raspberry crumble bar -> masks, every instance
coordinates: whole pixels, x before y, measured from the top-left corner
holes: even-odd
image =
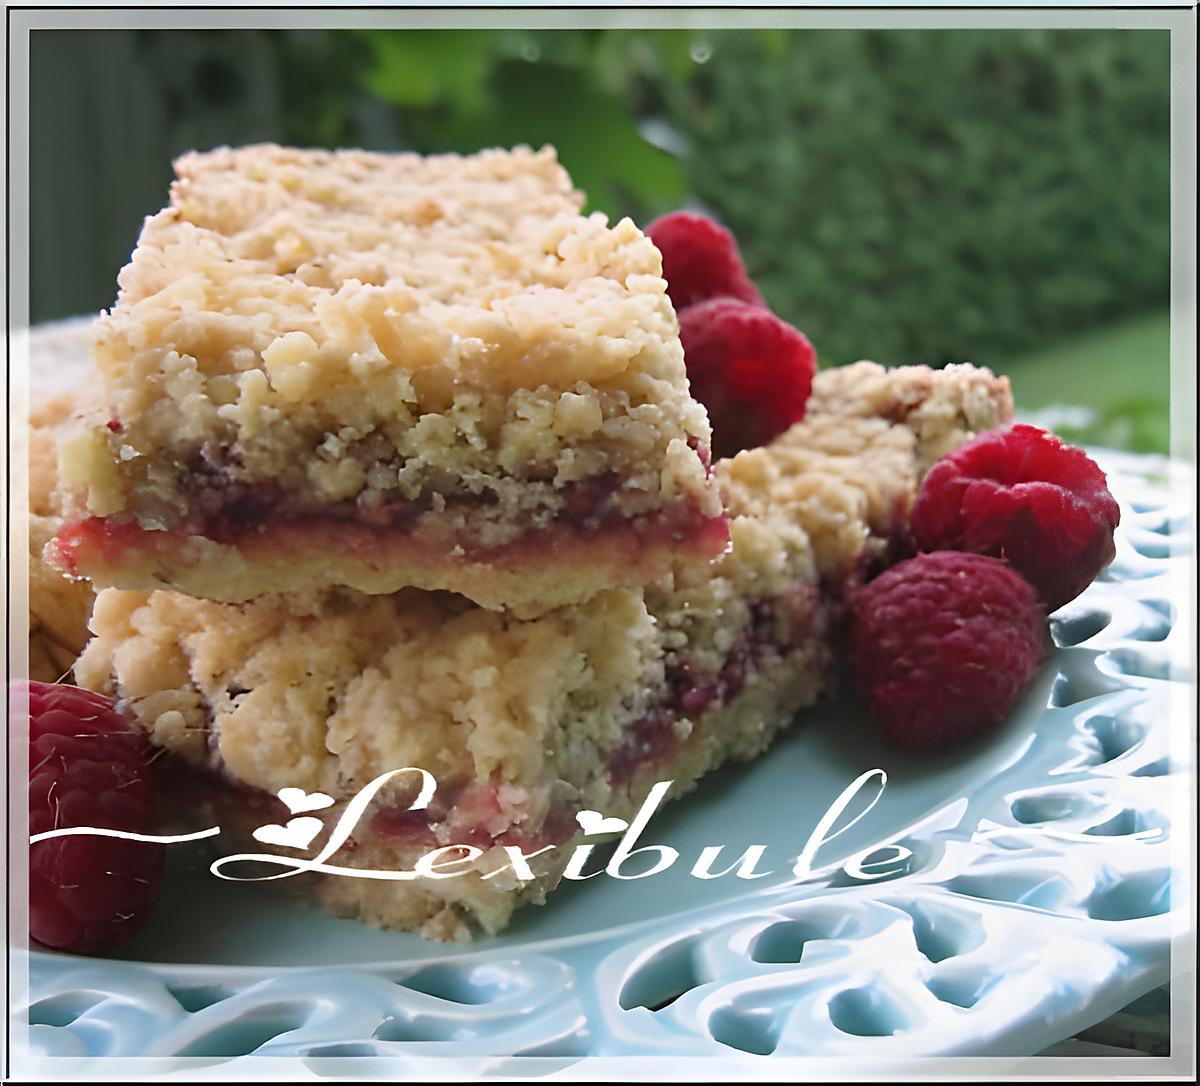
[[[204,809],[227,830],[288,819],[274,793],[285,786],[324,791],[337,801],[323,816],[327,827],[367,782],[392,769],[413,765],[431,771],[440,786],[432,806],[413,813],[406,781],[381,794],[330,863],[372,870],[410,870],[417,857],[443,845],[471,846],[469,874],[402,882],[313,874],[292,877],[333,912],[448,940],[499,931],[522,901],[541,901],[560,879],[574,844],[584,839],[574,816],[583,809],[629,819],[656,781],[671,780],[677,796],[725,760],[755,758],[792,720],[796,712],[834,689],[840,656],[842,601],[846,588],[906,552],[908,513],[924,470],[940,452],[1011,417],[1009,383],[975,367],[884,369],[865,363],[817,375],[814,410],[770,446],[747,451],[714,466],[728,501],[733,546],[709,567],[683,562],[648,586],[607,589],[586,601],[525,620],[472,605],[458,595],[413,590],[369,597],[343,588],[264,596],[237,606],[164,591],[107,590],[98,595],[92,626],[95,636],[75,666],[80,684],[119,697],[180,772],[179,809],[194,821]],[[529,855],[534,879],[518,879],[510,867],[512,845]]]
[[[51,553],[60,568],[104,586],[169,589],[230,603],[269,593],[338,585],[375,595],[408,587],[459,592],[482,606],[530,617],[610,588],[646,584],[683,559],[706,563],[726,549],[729,529],[709,466],[710,431],[705,410],[689,394],[678,330],[656,248],[631,221],[587,215],[552,149],[487,150],[471,156],[308,151],[261,145],[179,158],[169,206],[146,221],[112,310],[100,317],[93,351],[105,399],[62,452],[62,477],[72,502]]]

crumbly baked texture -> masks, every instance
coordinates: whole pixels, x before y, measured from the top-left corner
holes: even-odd
[[[57,443],[63,428],[73,415],[76,399],[74,393],[65,392],[37,399],[31,408],[29,423],[29,670],[31,679],[54,683],[68,673],[88,637],[87,625],[94,594],[89,583],[67,577],[44,561],[43,550],[61,525],[57,492]]]
[[[551,149],[488,150],[472,156],[307,151],[264,145],[182,156],[167,209],[147,219],[130,263],[121,271],[118,303],[98,321],[94,352],[105,400],[62,451],[62,479],[72,497],[71,522],[56,544],[56,562],[101,584],[130,588],[168,587],[225,602],[326,583],[378,594],[407,586],[458,591],[482,605],[530,616],[610,587],[647,583],[689,552],[706,561],[726,545],[720,502],[707,467],[710,433],[704,409],[689,395],[678,331],[655,247],[631,221],[580,215],[581,200]]]
[[[718,764],[760,754],[799,710],[832,688],[837,669],[844,588],[903,550],[907,518],[928,450],[1009,419],[1008,386],[982,371],[881,370],[861,370],[896,394],[880,396],[882,417],[855,409],[838,413],[837,371],[816,376],[822,408],[770,445],[716,464],[731,516],[732,548],[707,569],[686,562],[645,588],[611,590],[528,621],[473,606],[458,596],[412,590],[371,597],[339,589],[269,596],[236,606],[165,592],[107,590],[98,597],[92,625],[96,635],[75,667],[80,684],[121,697],[157,744],[202,774],[210,801],[248,828],[278,819],[271,795],[286,786],[325,791],[343,804],[379,774],[403,766],[420,766],[438,778],[439,799],[425,816],[405,811],[411,796],[403,787],[385,794],[333,862],[375,870],[409,867],[417,855],[444,844],[470,844],[481,849],[469,876],[402,883],[308,875],[309,891],[337,912],[446,939],[499,930],[521,901],[540,901],[558,878],[579,832],[573,817],[581,808],[627,818],[655,781],[671,779],[678,795]],[[556,848],[531,863],[540,878],[527,883],[485,875],[508,863],[504,845]],[[893,417],[896,395],[921,385],[926,397],[907,397],[904,417]]]
[[[914,435],[921,471],[977,433],[1012,419],[1012,387],[1007,376],[996,376],[989,369],[964,363],[948,365],[937,371],[924,366],[907,366],[890,369],[866,360],[824,371],[814,385],[807,411],[816,416],[831,415],[844,418],[879,418],[892,422],[902,422]]]

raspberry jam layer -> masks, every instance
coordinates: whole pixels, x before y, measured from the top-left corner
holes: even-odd
[[[233,547],[249,562],[330,551],[349,556],[370,569],[383,570],[394,563],[432,568],[450,564],[478,563],[510,570],[567,564],[605,552],[637,568],[641,557],[666,549],[684,551],[703,558],[719,557],[730,539],[725,517],[702,517],[689,508],[632,526],[627,522],[587,527],[570,520],[523,532],[517,539],[499,546],[481,547],[466,539],[429,543],[404,526],[374,524],[327,516],[313,516],[242,524],[235,530],[228,525],[212,535],[180,528],[161,531],[145,530],[135,523],[92,517],[64,526],[53,543],[57,563],[71,575],[87,575],[96,569],[117,570],[131,565],[163,560],[186,563],[185,547],[194,538]]]

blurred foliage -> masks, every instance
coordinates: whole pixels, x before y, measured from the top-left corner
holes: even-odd
[[[375,59],[364,83],[375,96],[397,106],[405,142],[421,151],[470,151],[486,146],[553,144],[592,209],[640,217],[681,204],[688,195],[683,163],[644,139],[630,102],[628,80],[613,78],[612,33],[577,31],[383,31],[364,34]]]
[[[973,359],[997,365],[1075,330],[1166,305],[1169,279],[1169,50],[1167,32],[1096,30],[1033,31],[578,30],[38,32],[33,35],[31,153],[36,185],[33,202],[35,320],[106,304],[141,215],[161,206],[172,156],[188,148],[270,139],[296,144],[469,151],[487,145],[553,142],[592,207],[642,222],[682,203],[705,207],[736,231],[750,269],[774,309],[809,333],[827,364],[867,355],[886,361]]]
[[[1011,378],[1019,413],[1074,443],[1165,454],[1171,451],[1170,405],[1171,385],[1169,366],[1170,314],[1165,310],[1063,339],[1014,359],[1004,370]]]

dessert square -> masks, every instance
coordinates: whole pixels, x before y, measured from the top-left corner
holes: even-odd
[[[306,151],[263,145],[180,157],[168,207],[146,220],[113,309],[98,320],[93,352],[105,400],[61,451],[62,479],[71,504],[51,552],[60,568],[104,586],[171,589],[224,602],[329,584],[377,595],[406,587],[457,592],[484,606],[530,617],[608,588],[647,584],[683,558],[706,562],[724,550],[729,531],[709,468],[710,429],[704,409],[689,394],[682,352],[657,250],[633,223],[580,214],[581,199],[550,149],[489,150],[469,156]]]
[[[878,386],[869,406],[850,400],[838,371],[818,374],[815,401],[822,406],[772,444],[716,464],[731,516],[732,548],[710,567],[683,563],[649,586],[605,590],[584,603],[525,620],[480,608],[455,595],[408,590],[372,597],[341,589],[265,596],[237,606],[163,591],[102,591],[96,602],[93,638],[75,667],[80,684],[121,698],[179,775],[172,795],[194,829],[202,813],[228,830],[288,820],[276,792],[296,787],[333,796],[326,828],[369,781],[404,765],[427,769],[439,783],[434,803],[424,811],[407,810],[416,789],[411,775],[380,794],[331,863],[359,869],[408,871],[419,856],[441,846],[470,846],[467,875],[400,882],[312,873],[292,878],[333,912],[448,940],[500,931],[520,903],[545,899],[583,835],[575,816],[584,809],[628,820],[656,782],[669,780],[677,796],[722,763],[761,755],[801,709],[834,690],[841,651],[842,602],[847,589],[907,550],[907,518],[920,479],[935,453],[1010,418],[1009,383],[973,366],[938,372],[859,364],[857,378]],[[534,879],[518,879],[510,864],[513,846],[529,855]]]

